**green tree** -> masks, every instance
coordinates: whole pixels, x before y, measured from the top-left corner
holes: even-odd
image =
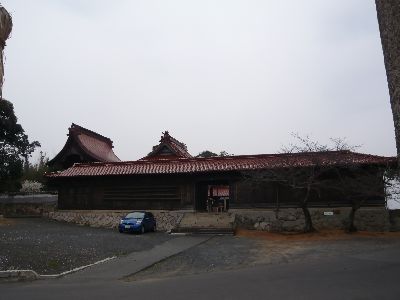
[[[33,163],[29,162],[29,160],[25,160],[24,167],[24,169],[22,179],[25,180],[32,181],[36,181],[42,183],[43,185],[46,181],[44,177],[44,174],[50,170],[49,166],[47,164],[49,160],[49,159],[44,152],[40,151],[39,157],[38,157],[37,161]]]
[[[205,150],[201,152],[195,157],[201,157],[206,158],[218,156],[219,155],[215,153],[208,150]]]
[[[219,156],[223,157],[226,156],[233,156],[233,154],[228,153],[228,152],[224,150],[220,152]]]
[[[220,157],[228,156],[232,156],[234,154],[229,154],[229,153],[225,151],[221,151],[220,154],[215,153],[208,150],[206,150],[201,152],[195,157],[203,157],[205,158],[221,156]]]
[[[19,187],[19,181],[23,172],[23,164],[24,160],[27,160],[36,147],[40,147],[40,143],[37,141],[30,142],[21,125],[17,123],[17,118],[14,112],[14,107],[12,103],[4,99],[0,100],[0,192],[9,191],[16,191]]]

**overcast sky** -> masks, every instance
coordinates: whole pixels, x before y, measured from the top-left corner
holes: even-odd
[[[73,122],[111,138],[114,142],[114,151],[122,160],[133,160],[145,156],[159,140],[162,131],[169,130],[171,135],[187,144],[189,152],[195,155],[206,149],[216,152],[223,150],[235,154],[275,153],[291,141],[291,131],[309,135],[325,144],[329,137],[346,137],[350,144],[362,144],[361,152],[383,155],[395,155],[394,132],[374,1],[360,0],[215,1],[127,0],[112,1],[94,0],[10,0],[1,2],[13,16],[14,28],[6,48],[4,97],[14,103],[18,119],[31,139],[38,140],[51,159],[64,145],[69,126]]]

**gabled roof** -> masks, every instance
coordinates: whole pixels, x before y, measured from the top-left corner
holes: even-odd
[[[156,160],[163,159],[184,158],[191,158],[192,156],[188,153],[187,148],[185,144],[170,136],[168,131],[164,131],[158,145],[154,146],[152,151],[145,157],[140,160]]]
[[[63,148],[49,163],[50,165],[54,164],[58,161],[65,159],[70,153],[74,153],[79,155],[85,158],[84,160],[90,161],[107,162],[120,162],[120,160],[114,153],[112,149],[113,148],[113,144],[112,140],[93,131],[87,129],[73,123],[69,129],[68,138]]]
[[[395,164],[397,160],[396,157],[384,157],[347,151],[328,151],[324,152],[314,152],[300,153],[248,155],[204,158],[183,158],[160,160],[148,160],[142,159],[138,161],[124,162],[76,164],[72,167],[59,173],[53,173],[46,175],[49,177],[57,177],[61,178],[66,177],[132,175],[167,174],[191,174],[211,172],[246,171],[252,170],[273,169],[293,167],[308,167],[316,165],[327,166],[337,165],[342,166],[371,165],[385,165]]]

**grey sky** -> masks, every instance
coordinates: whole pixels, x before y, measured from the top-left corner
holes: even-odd
[[[351,144],[362,144],[361,152],[395,156],[394,132],[374,2],[363,0],[221,1],[153,0],[137,1],[10,0],[0,2],[12,13],[14,26],[11,39],[7,41],[4,92],[4,97],[13,102],[19,120],[31,139],[40,140],[43,149],[51,158],[64,146],[68,126],[73,122],[109,137],[114,141],[115,153],[123,160],[137,159],[147,154],[158,141],[162,131],[167,130],[176,138],[187,144],[190,153],[195,154],[205,149],[240,154],[274,153],[291,140],[290,132],[309,134],[321,142],[327,142],[329,137],[346,137]]]

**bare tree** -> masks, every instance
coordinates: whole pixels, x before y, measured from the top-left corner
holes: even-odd
[[[389,91],[392,112],[394,124],[398,162],[400,162],[400,2],[397,0],[375,0],[380,33],[385,65]]]
[[[319,142],[314,140],[308,135],[303,136],[296,132],[292,132],[291,135],[294,139],[294,142],[289,143],[289,145],[281,147],[280,153],[297,153],[312,152],[335,151],[354,151],[361,147],[361,145],[352,145],[348,143],[346,137],[337,137],[329,139],[331,143],[330,145],[326,144],[322,144]]]
[[[326,189],[336,192],[343,199],[352,204],[346,227],[348,232],[355,232],[357,229],[354,223],[356,211],[368,200],[385,199],[385,175],[391,166],[373,166],[348,165],[346,166],[336,166],[330,169],[330,173],[324,181],[323,184]]]
[[[349,215],[347,227],[347,231],[356,231],[354,224],[355,213],[363,204],[367,200],[384,197],[384,188],[383,175],[386,169],[386,166],[368,166],[352,165],[351,163],[343,164],[324,164],[319,153],[330,151],[351,151],[361,146],[350,146],[344,138],[331,138],[332,145],[325,145],[313,140],[308,136],[303,137],[298,134],[291,134],[295,138],[295,142],[286,147],[281,148],[283,153],[281,158],[285,167],[260,171],[244,173],[244,177],[249,180],[264,182],[273,182],[291,190],[293,197],[303,212],[305,220],[304,228],[304,232],[313,232],[315,230],[309,209],[310,201],[316,197],[320,198],[324,191],[334,192],[337,196],[349,203],[351,203],[352,209]],[[308,163],[304,166],[299,166],[293,163],[296,153],[304,153]]]

